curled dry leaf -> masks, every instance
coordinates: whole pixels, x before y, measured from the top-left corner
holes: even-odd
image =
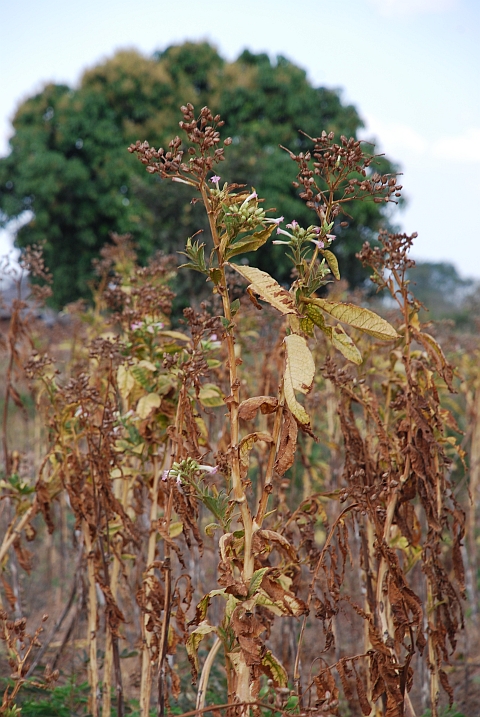
[[[258,410],[260,410],[262,414],[269,414],[274,412],[278,404],[277,398],[269,396],[259,396],[250,398],[240,403],[238,411],[239,417],[244,420],[253,420],[255,417]]]
[[[283,475],[294,463],[298,432],[298,426],[296,421],[291,412],[285,407],[283,415],[283,421],[279,447],[274,468],[279,475]]]

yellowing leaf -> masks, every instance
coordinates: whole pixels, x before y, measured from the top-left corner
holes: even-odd
[[[334,347],[338,350],[349,360],[358,365],[362,363],[362,355],[351,338],[344,330],[340,323],[335,327],[329,327],[331,331],[331,340]]]
[[[273,654],[270,650],[266,650],[262,658],[262,664],[263,670],[273,682],[275,687],[286,688],[288,684],[288,676],[286,670]]]
[[[316,298],[309,301],[340,321],[380,339],[387,340],[398,339],[398,335],[394,328],[385,320],[370,310],[347,303],[335,302],[324,299]]]
[[[162,330],[158,332],[158,335],[163,336],[177,340],[188,342],[190,342],[190,337],[183,333],[178,331],[170,330]]]
[[[216,407],[224,405],[224,399],[223,394],[219,388],[219,387],[214,384],[210,383],[205,383],[201,388],[199,394],[199,399],[201,403],[204,407]]]
[[[255,233],[236,242],[228,247],[225,253],[225,258],[229,260],[236,255],[252,251],[255,251],[259,248],[264,245],[273,232],[278,227],[274,224],[261,231]]]
[[[120,394],[124,400],[126,400],[132,389],[135,384],[135,380],[129,371],[127,366],[125,364],[121,364],[118,368],[117,373],[117,383]]]
[[[205,621],[203,621],[189,636],[186,643],[186,649],[188,657],[192,665],[194,679],[198,672],[198,647],[205,636],[213,632],[216,632],[216,628],[212,626]]]
[[[248,472],[249,460],[250,453],[255,443],[259,440],[269,443],[273,442],[271,435],[263,432],[256,432],[247,435],[240,441],[239,448],[240,469],[241,479],[245,478]]]
[[[234,264],[229,265],[251,283],[249,289],[258,295],[264,300],[283,314],[298,314],[294,299],[291,294],[280,286],[269,274],[254,267],[245,266],[241,266]]]
[[[315,372],[315,364],[311,353],[304,338],[296,334],[292,334],[284,338],[286,349],[286,366],[284,376],[284,390],[286,402],[291,412],[295,417],[297,421],[303,425],[310,425],[310,419],[307,413],[301,404],[296,400],[295,391],[299,391],[305,395],[311,388]]]
[[[138,362],[138,366],[142,367],[148,370],[153,372],[157,370],[157,367],[150,361],[146,360],[142,360]]]
[[[160,406],[161,400],[160,396],[155,393],[149,393],[141,398],[138,402],[136,410],[141,419],[146,419],[154,408],[158,408]]]
[[[325,258],[330,269],[335,278],[338,280],[340,279],[340,275],[337,258],[335,256],[332,252],[328,250],[324,250],[322,253]]]
[[[176,537],[182,533],[183,529],[183,523],[181,522],[172,522],[169,526],[169,536],[172,538]]]

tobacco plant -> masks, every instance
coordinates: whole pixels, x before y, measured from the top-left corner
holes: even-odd
[[[185,651],[191,666],[197,714],[224,709],[228,715],[315,714],[416,715],[410,694],[415,674],[429,673],[429,708],[438,716],[440,685],[453,698],[445,667],[462,623],[464,517],[451,485],[451,461],[463,461],[458,427],[443,398],[454,389],[454,373],[437,341],[419,321],[419,307],[407,283],[412,237],[381,232],[377,246],[365,245],[358,259],[371,268],[378,289],[389,292],[400,316],[389,321],[358,302],[345,301],[335,250],[352,201],[394,202],[402,189],[396,177],[375,172],[377,158],[366,144],[329,133],[310,139],[312,150],[298,155],[285,148],[296,167],[295,185],[316,219],[308,228],[274,215],[253,188],[223,181],[217,173],[231,139],[220,140],[221,118],[204,107],[197,116],[191,104],[182,107],[184,139],[174,138],[166,150],[139,141],[129,148],[153,175],[187,185],[206,212],[210,236],[187,238],[182,271],[198,271],[212,291],[210,303],[186,309],[181,324],[172,326],[170,280],[176,267],[170,258],[159,255],[140,268],[130,237],[114,236],[98,263],[93,307],[69,307],[71,335],[60,372],[38,339],[26,366],[39,413],[45,417],[47,450],[4,538],[2,560],[12,547],[22,557],[22,536],[31,537],[38,512],[54,535],[57,506],[73,515],[77,556],[70,597],[42,651],[65,621],[68,627],[47,674],[50,680],[82,618],[88,645],[89,714],[126,715],[132,677],[138,691],[140,717],[171,712],[174,699],[187,706],[190,693],[181,666]],[[270,242],[283,246],[293,265],[289,288],[249,263],[253,253]],[[219,663],[226,676],[226,704],[205,704]],[[6,450],[5,490],[13,495],[13,452]],[[22,680],[31,674],[42,653],[29,665],[31,649],[20,653]],[[122,664],[123,647],[140,655],[133,676]],[[8,377],[6,398],[16,396]]]

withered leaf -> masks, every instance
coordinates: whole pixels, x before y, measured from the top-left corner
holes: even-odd
[[[246,420],[253,420],[255,417],[259,408],[262,414],[270,414],[276,410],[278,403],[277,398],[269,396],[257,396],[245,400],[240,403],[238,411],[239,418]]]
[[[279,475],[283,475],[294,463],[298,432],[298,424],[290,411],[285,406],[283,417],[283,421],[277,457],[274,468]]]

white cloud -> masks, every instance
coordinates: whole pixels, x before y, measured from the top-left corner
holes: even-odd
[[[403,17],[423,14],[438,13],[447,11],[454,8],[457,4],[457,0],[369,0],[370,4],[376,8],[382,16],[391,17]]]
[[[367,139],[374,135],[379,144],[378,149],[392,155],[401,155],[407,151],[416,154],[422,154],[426,152],[428,148],[428,143],[426,139],[413,128],[408,125],[400,123],[387,123],[383,122],[376,117],[368,116],[366,124],[367,129],[363,133],[365,138]]]
[[[446,159],[462,163],[476,163],[480,162],[480,128],[472,127],[460,134],[443,137],[433,143],[431,149],[431,153],[435,158]]]
[[[401,161],[402,157],[407,155],[419,157],[436,159],[463,164],[474,164],[480,162],[480,127],[468,127],[462,133],[442,136],[436,139],[431,139],[423,136],[409,125],[398,123],[387,123],[381,121],[376,117],[370,115],[367,119],[366,128],[363,132],[363,138],[369,140],[373,137],[378,141],[377,151],[385,151],[389,156],[396,157]]]

